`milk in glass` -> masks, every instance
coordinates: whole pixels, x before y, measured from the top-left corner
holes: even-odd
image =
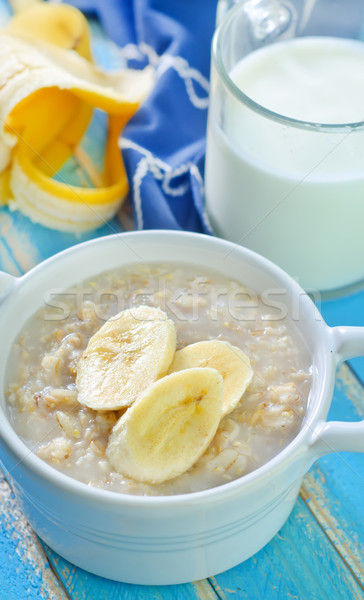
[[[261,253],[280,265],[299,281],[305,288],[324,290],[334,289],[364,278],[364,102],[364,44],[360,41],[328,37],[302,37],[269,45],[253,52],[242,59],[229,74],[238,89],[234,94],[228,90],[217,109],[213,94],[209,115],[205,180],[207,209],[216,233]],[[246,95],[239,98],[239,90]],[[297,121],[288,121],[280,115]]]

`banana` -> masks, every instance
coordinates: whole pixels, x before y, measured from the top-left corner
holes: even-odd
[[[11,150],[5,143],[0,141],[0,173],[2,173],[7,168],[10,163],[11,159]]]
[[[43,149],[42,153],[37,155],[34,159],[34,164],[46,175],[52,177],[62,166],[73,153],[87,129],[93,115],[93,108],[79,100],[77,106],[70,118],[58,135],[50,144]]]
[[[6,205],[8,203],[11,196],[9,185],[10,170],[10,166],[6,168],[1,172],[0,173],[0,206]]]
[[[52,177],[71,155],[83,136],[91,120],[93,112],[92,108],[80,100],[74,97],[74,107],[67,107],[67,99],[64,94],[60,96],[58,88],[50,88],[33,94],[28,99],[28,106],[24,106],[25,100],[20,104],[21,114],[23,121],[22,137],[24,137],[24,127],[28,128],[26,136],[29,148],[38,154],[35,161],[48,176]],[[46,42],[67,49],[71,49],[93,63],[90,45],[91,37],[87,20],[81,12],[70,5],[62,4],[52,4],[31,0],[28,6],[23,7],[20,14],[16,14],[10,21],[6,30],[16,36],[35,43]],[[59,133],[48,146],[49,134],[56,125]],[[29,140],[29,132],[32,128],[34,132],[33,138]],[[58,109],[57,119],[53,119],[56,105]],[[13,121],[17,122],[13,110]]]
[[[90,106],[100,108],[113,115],[123,115],[126,122],[135,112],[150,90],[153,80],[152,70],[148,67],[142,71],[134,71],[130,69],[106,73],[78,55],[47,44],[46,48],[42,43],[30,44],[7,33],[3,32],[0,38],[0,111],[1,124],[0,137],[10,146],[15,146],[20,136],[27,143],[33,147],[34,136],[28,137],[23,129],[25,119],[21,118],[22,111],[32,99],[31,95],[42,90],[42,94],[49,93],[49,89],[55,89],[59,101],[68,101],[70,95],[85,102]],[[49,133],[42,130],[42,145],[46,146],[53,138],[55,134],[53,130]],[[61,116],[53,110],[53,118]],[[23,101],[22,106],[17,106]]]
[[[20,11],[10,20],[7,30],[12,33],[27,40],[35,41],[42,40],[65,49],[73,50],[83,57],[88,60],[92,60],[90,44],[90,32],[87,20],[79,10],[67,4],[52,4],[46,2],[42,3],[34,3]]]
[[[107,188],[81,188],[63,183],[46,176],[46,174],[32,162],[28,152],[26,152],[20,144],[14,159],[10,179],[10,188],[13,194],[14,200],[10,200],[9,205],[10,209],[19,209],[31,219],[48,227],[55,228],[59,230],[79,232],[94,229],[112,218],[120,205],[120,199],[126,197],[128,190],[128,182],[121,156],[117,144],[113,146],[116,157],[111,154],[106,153],[105,169],[108,170],[111,160],[119,161],[119,168],[115,182],[110,181]]]
[[[105,189],[85,189],[59,182],[45,176],[29,159],[26,153],[18,152],[14,158],[9,181],[9,186],[13,197],[9,201],[9,209],[14,210],[19,210],[33,221],[48,227],[62,231],[78,233],[95,229],[112,218],[120,205],[120,198],[125,197],[128,190],[126,175],[119,182],[108,188],[107,201],[105,203]],[[38,184],[39,180],[43,186]]]
[[[253,371],[248,356],[239,348],[227,342],[218,340],[212,340],[198,342],[187,346],[175,353],[175,356],[168,373],[172,373],[193,367],[207,367],[216,369],[222,375],[224,388],[224,395],[222,412],[224,416],[229,413],[236,407],[253,377]]]
[[[134,402],[141,393],[157,379],[166,373],[173,358],[176,345],[176,330],[173,322],[159,309],[142,305],[135,308],[126,309],[110,319],[92,336],[78,364],[76,382],[79,394],[78,399],[80,403],[97,410],[114,410],[129,406]]]
[[[7,148],[2,165],[5,170],[7,157],[13,156],[10,171],[4,180],[9,182],[10,202],[11,209],[19,209],[35,221],[47,226],[66,231],[84,231],[98,227],[114,216],[128,192],[128,181],[118,145],[118,139],[125,124],[133,115],[152,87],[153,81],[153,69],[147,68],[142,71],[125,70],[106,73],[78,54],[40,41],[30,43],[4,31],[0,38],[0,147]],[[103,110],[109,114],[109,133],[106,147],[104,185],[98,189],[70,186],[51,178],[78,144],[89,122],[94,106]]]
[[[216,433],[222,413],[223,384],[221,375],[213,368],[192,368],[168,375],[151,385],[145,392],[119,420],[113,428],[106,451],[109,461],[116,471],[137,481],[155,484],[171,479],[185,472],[197,461],[207,448]]]

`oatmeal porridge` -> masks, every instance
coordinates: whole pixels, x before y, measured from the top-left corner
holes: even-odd
[[[43,308],[27,323],[13,348],[10,363],[7,396],[11,423],[18,434],[39,457],[60,471],[89,485],[117,492],[142,495],[166,495],[192,492],[218,486],[252,471],[272,458],[295,437],[304,419],[311,380],[309,355],[297,332],[276,304],[260,298],[240,283],[201,268],[168,264],[135,266],[102,274],[62,293],[50,293]],[[201,373],[217,387],[222,383],[224,390],[214,406],[219,413],[209,429],[210,436],[181,474],[153,483],[117,468],[110,446],[118,444],[117,432],[147,397],[162,397],[165,386],[178,385],[186,376],[187,368],[198,383]],[[100,388],[110,374],[110,367],[106,368],[102,337],[103,331],[112,331],[113,318],[122,311],[124,322],[130,311],[152,311],[168,318],[168,347],[162,360],[152,338],[141,337],[152,362],[150,367],[137,363],[141,390],[130,380],[134,404],[129,408],[127,397],[118,403],[118,386],[110,388],[93,404],[88,398],[92,396],[90,382],[93,372]],[[211,360],[197,360],[206,347],[210,350]],[[225,374],[233,369],[235,374],[231,388]],[[99,352],[98,361],[90,363],[90,351]],[[178,429],[179,435],[187,435],[185,422]],[[196,443],[196,432],[190,431],[191,445]],[[208,411],[200,423],[207,428]],[[238,360],[242,356],[245,366],[240,370]],[[115,371],[113,382],[118,381],[119,373]],[[223,394],[229,395],[228,407]],[[120,389],[127,389],[123,380]]]

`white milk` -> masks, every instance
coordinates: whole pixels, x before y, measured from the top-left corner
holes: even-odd
[[[227,91],[222,101],[213,97],[209,117],[206,166],[206,189],[207,209],[216,233],[259,252],[279,264],[307,288],[325,290],[341,287],[364,279],[364,130],[347,127],[331,132],[319,128],[295,127],[250,109]],[[273,44],[251,53],[238,64],[229,75],[244,93],[269,110],[302,121],[326,124],[343,124],[364,121],[364,46],[362,42],[336,38],[306,37]]]

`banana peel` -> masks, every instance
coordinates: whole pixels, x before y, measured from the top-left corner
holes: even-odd
[[[31,0],[33,4],[19,12],[12,18],[7,28],[10,33],[29,41],[37,41],[41,40],[65,49],[73,50],[86,59],[92,62],[92,57],[90,41],[91,37],[88,22],[81,12],[72,6],[65,4],[45,4],[41,2],[34,3],[34,0]]]
[[[88,49],[89,34],[87,28],[80,28],[77,19],[71,32],[82,31],[83,43],[70,43],[66,36],[55,36],[56,45],[49,44],[49,36],[40,39],[42,32],[40,14],[48,21],[48,34],[52,23],[58,23],[70,8],[84,18],[79,11],[65,5],[52,5],[44,4],[20,13],[0,35],[0,190],[3,199],[7,194],[10,208],[20,210],[34,221],[49,227],[66,231],[80,232],[96,228],[111,218],[119,208],[128,191],[128,181],[118,145],[120,134],[127,121],[133,116],[153,85],[153,72],[149,67],[140,72],[127,69],[115,72],[105,72],[93,64]],[[102,188],[82,188],[57,181],[51,178],[75,150],[83,136],[91,119],[94,107],[108,112],[108,130]],[[33,21],[35,8],[37,15],[34,38],[30,27],[22,33],[27,23]]]
[[[33,0],[27,9],[15,14],[7,27],[7,31],[34,44],[45,42],[64,49],[73,50],[86,59],[93,63],[91,48],[91,37],[90,30],[87,20],[81,12],[72,6],[64,4],[51,4]],[[84,134],[91,120],[93,112],[92,108],[78,100],[77,105],[72,112],[68,112],[69,120],[66,127],[47,151],[43,148],[35,148],[35,140],[44,141],[44,136],[38,136],[39,120],[45,125],[46,116],[50,114],[51,120],[50,127],[54,126],[54,121],[59,124],[67,111],[66,98],[61,99],[61,110],[56,121],[54,117],[54,109],[52,105],[56,100],[54,96],[56,90],[49,89],[46,94],[42,89],[40,94],[29,95],[28,107],[24,106],[26,100],[19,106],[26,123],[34,123],[35,136],[34,140],[28,140],[31,146],[38,152],[42,151],[41,161],[47,172],[51,176],[65,163]],[[48,133],[48,127],[44,127]]]

